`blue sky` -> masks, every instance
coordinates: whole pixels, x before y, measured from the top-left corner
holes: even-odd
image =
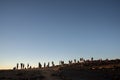
[[[0,69],[11,68],[17,64],[15,63],[20,63],[22,62],[26,64],[28,63],[33,66],[37,66],[38,62],[42,62],[41,63],[50,61],[55,61],[56,65],[60,60],[65,60],[67,63],[67,60],[71,59],[72,60],[75,58],[79,60],[80,56],[87,59],[91,59],[89,58],[94,57],[96,59],[102,58],[104,59],[108,58],[111,59],[120,58],[120,4],[119,6],[120,2],[119,0],[0,0]]]

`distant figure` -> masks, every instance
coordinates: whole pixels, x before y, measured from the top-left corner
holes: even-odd
[[[32,66],[30,66],[30,69],[32,69]]]
[[[56,66],[55,65],[53,61],[52,62],[52,67]]]
[[[108,58],[104,61],[108,62],[110,60]]]
[[[23,70],[25,68],[25,64],[23,64]]]
[[[23,68],[23,64],[21,63],[20,62],[21,66],[21,70]]]
[[[61,61],[59,62],[60,66],[64,66],[64,61]]]
[[[72,60],[69,60],[69,65],[73,64],[72,63]]]
[[[92,56],[91,61],[93,61],[93,57]]]
[[[44,69],[46,67],[46,63],[44,63]]]
[[[18,70],[19,65],[18,62],[16,67]]]
[[[42,66],[40,62],[38,64],[38,68],[41,68]]]
[[[76,59],[74,59],[74,63],[76,63]]]
[[[80,58],[80,61],[83,61],[83,58]]]
[[[48,61],[47,67],[49,68],[50,61],[49,63]]]
[[[69,62],[68,60],[70,66],[71,62],[69,59]]]
[[[29,64],[27,64],[27,69],[29,69]]]
[[[64,65],[64,61],[62,61],[63,66]]]
[[[25,67],[26,66],[22,63],[20,63],[21,65],[21,69],[24,69]]]
[[[16,70],[16,67],[13,67],[13,70]]]
[[[82,58],[80,58],[80,62],[83,63],[84,61],[84,59]]]
[[[78,60],[77,63],[80,63]]]

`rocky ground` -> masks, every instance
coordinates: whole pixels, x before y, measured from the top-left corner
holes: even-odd
[[[82,66],[84,67],[79,67],[82,65],[78,64],[75,64],[63,66],[58,66],[46,68],[36,69],[30,69],[14,70],[0,70],[0,80],[120,80],[120,63],[112,65],[110,64],[109,66],[108,64],[106,65],[97,66],[91,65],[93,66],[87,65]]]
[[[1,70],[0,73],[0,80],[42,80],[44,77],[41,72],[41,70]]]
[[[61,79],[59,78],[61,77],[57,76],[52,75],[56,73],[56,71],[55,71],[51,68],[46,68],[44,69],[38,69],[24,70],[0,70],[0,80],[63,80]]]
[[[79,69],[71,68],[73,69],[68,68],[68,69],[55,70],[51,68],[46,68],[48,69],[42,69],[38,70],[40,69],[32,70],[0,70],[0,80],[120,80],[120,69],[115,69],[117,70],[113,69],[92,69],[94,70],[90,69],[89,70],[87,69]]]

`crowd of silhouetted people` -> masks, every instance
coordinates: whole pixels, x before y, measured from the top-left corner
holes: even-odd
[[[39,69],[42,68],[46,68],[58,66],[58,67],[71,66],[71,65],[76,66],[76,65],[80,67],[87,66],[98,66],[103,65],[114,64],[118,64],[119,63],[120,65],[120,59],[110,60],[108,59],[104,60],[100,59],[98,60],[94,60],[93,57],[89,60],[85,60],[84,58],[80,58],[79,60],[73,59],[75,60],[69,60],[68,63],[66,63],[63,61],[59,61],[59,65],[55,65],[53,60],[51,63],[51,65],[50,67],[50,63],[49,61],[46,65],[45,61],[42,67],[42,65],[39,61],[38,66],[39,67],[35,67],[37,68],[30,66],[31,65],[27,64],[26,67],[24,63],[18,63],[17,62],[16,67],[13,68],[14,70],[19,69],[34,69],[32,68],[37,69],[35,68]]]
[[[55,65],[54,62],[54,61],[46,63],[44,62],[43,66],[39,61],[38,63],[38,67],[33,67],[29,64],[25,65],[24,63],[18,63],[15,65],[17,66],[12,69],[15,70],[37,70],[35,69],[39,70],[43,70],[41,69],[45,70],[46,68],[46,70],[52,68],[54,71],[57,67],[57,73],[56,75],[60,77],[64,80],[66,79],[64,73],[68,72],[69,70],[71,74],[72,71],[76,72],[74,71],[84,71],[84,73],[88,74],[89,71],[89,75],[91,74],[95,74],[93,73],[97,74],[98,71],[101,75],[102,75],[104,76],[100,76],[105,80],[105,79],[116,80],[120,80],[119,76],[120,74],[119,75],[120,67],[120,59],[114,59],[108,60],[110,59],[101,60],[103,59],[94,60],[93,56],[91,59],[86,60],[83,58],[78,59],[80,60],[75,59],[73,60],[69,60],[68,63],[65,63],[63,60],[59,61],[59,65]]]
[[[25,66],[25,64],[23,63],[18,63],[17,62],[16,67],[12,68],[15,70],[18,69],[33,69],[34,68],[35,70],[35,67],[30,66],[29,63]],[[39,61],[37,69],[44,68],[49,68],[50,66],[50,62],[47,63],[47,64],[44,62],[43,68],[42,65]],[[56,66],[55,65],[53,61],[51,63],[52,67]]]

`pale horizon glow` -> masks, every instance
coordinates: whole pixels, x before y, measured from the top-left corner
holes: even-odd
[[[58,64],[60,60],[64,60],[67,63],[68,60],[72,60],[75,59],[80,60],[78,59],[82,57],[85,59],[89,59],[92,57],[95,59],[100,59],[100,58],[104,59],[108,58],[109,59],[113,59],[120,58],[120,4],[119,6],[120,2],[119,0],[56,0],[4,0],[0,0],[0,69],[12,69],[18,63],[25,63],[25,65],[28,63],[32,66],[38,67],[38,62],[45,63],[54,61],[56,65],[57,64]]]

